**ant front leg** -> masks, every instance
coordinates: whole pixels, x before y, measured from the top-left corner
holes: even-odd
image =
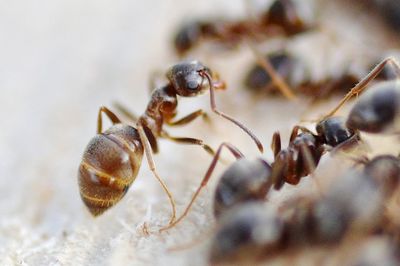
[[[178,120],[174,121],[170,121],[166,120],[166,124],[170,126],[180,126],[188,124],[195,120],[197,117],[202,116],[202,117],[205,121],[210,122],[208,115],[201,109],[198,110],[193,112],[183,117]]]
[[[208,81],[210,89],[210,103],[212,111],[218,115],[230,121],[236,125],[248,134],[253,140],[257,146],[260,152],[263,153],[264,148],[260,140],[252,133],[250,129],[249,129],[241,123],[232,117],[218,110],[216,105],[215,96],[215,85],[212,80],[211,76],[207,73],[207,72],[203,71],[199,74],[206,77]]]
[[[400,66],[398,62],[392,57],[388,57],[372,69],[372,71],[367,75],[346,94],[336,107],[325,116],[322,118],[324,119],[328,118],[332,116],[351,98],[355,95],[357,95],[363,91],[369,83],[373,80],[381,73],[385,66],[389,63],[394,67],[397,76],[400,77]]]
[[[105,106],[101,106],[98,113],[97,128],[97,134],[101,134],[102,132],[102,113],[105,113],[109,119],[110,119],[113,124],[116,124],[121,123],[120,119],[110,110],[106,107]]]
[[[160,232],[168,229],[173,227],[181,221],[188,213],[191,207],[201,191],[206,185],[208,182],[215,168],[220,156],[223,147],[227,148],[235,157],[237,159],[243,158],[244,156],[236,147],[229,143],[222,143],[219,147],[202,181],[197,189],[193,195],[192,198],[182,214],[177,220],[166,227],[161,229]]]
[[[152,153],[152,149],[142,124],[138,123],[137,129],[139,133],[140,139],[144,148],[149,167],[152,172],[154,176],[158,181],[167,195],[171,204],[172,212],[169,224],[171,224],[175,221],[176,213],[176,206],[173,197],[168,188],[161,178],[158,174],[156,168],[153,158]]]
[[[203,142],[203,140],[193,138],[185,137],[173,137],[169,135],[166,131],[162,131],[161,136],[162,137],[166,139],[170,140],[174,142],[182,144],[197,145],[201,146],[205,151],[213,156],[215,155],[215,151],[208,145]]]

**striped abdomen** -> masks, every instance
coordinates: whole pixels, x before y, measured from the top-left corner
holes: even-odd
[[[136,129],[127,125],[118,124],[113,126],[106,131],[95,136],[89,143],[84,153],[82,161],[79,168],[78,179],[81,197],[83,201],[93,215],[96,216],[101,214],[106,210],[117,203],[125,194],[136,177],[140,167],[143,154],[143,147]]]

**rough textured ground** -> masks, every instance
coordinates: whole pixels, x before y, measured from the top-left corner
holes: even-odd
[[[184,17],[224,14],[244,16],[242,1],[223,0],[217,1],[130,1],[122,0],[108,1],[46,0],[39,2],[16,1],[0,2],[0,86],[1,90],[0,105],[1,122],[0,134],[0,265],[146,265],[205,265],[207,257],[208,235],[212,231],[214,222],[210,206],[214,185],[213,180],[196,203],[187,219],[179,226],[161,235],[143,236],[142,226],[145,221],[151,229],[156,229],[167,222],[169,211],[168,202],[144,162],[137,179],[122,202],[99,218],[92,218],[83,205],[79,196],[76,174],[84,147],[95,132],[97,110],[100,105],[109,105],[115,100],[120,101],[139,114],[145,107],[148,99],[148,82],[151,71],[164,70],[175,61],[170,45],[170,33]],[[365,66],[371,56],[398,47],[399,41],[379,29],[380,25],[363,11],[350,9],[344,11],[328,1],[319,1],[328,5],[317,14],[323,18],[326,31],[307,35],[295,40],[291,45],[312,61],[313,76],[317,78],[353,62],[356,67]],[[219,107],[249,125],[268,148],[274,130],[282,131],[285,144],[291,128],[307,112],[307,117],[319,115],[317,109],[309,110],[307,100],[292,104],[283,99],[270,99],[253,96],[242,88],[241,80],[253,56],[244,48],[236,52],[215,53],[198,50],[194,55],[219,71],[228,84],[228,90],[217,94]],[[161,141],[161,152],[155,158],[160,173],[176,197],[179,214],[204,174],[210,158],[202,149]],[[187,127],[171,130],[176,135],[201,137],[214,147],[224,140],[232,141],[251,157],[258,154],[250,140],[237,128],[211,114],[212,124],[208,125],[200,120]],[[180,104],[181,115],[202,106],[209,111],[208,94],[200,98],[184,100]],[[203,235],[203,241],[192,248],[174,251],[168,249],[190,241]],[[298,189],[288,187],[279,194],[272,194],[272,202],[277,202]],[[379,144],[380,152],[392,151]],[[267,149],[265,157],[271,159],[272,153]],[[219,166],[214,176],[223,170],[225,166]],[[308,188],[306,180],[299,189]],[[321,108],[326,108],[336,100],[332,100]],[[347,60],[345,55],[352,55],[355,59]]]

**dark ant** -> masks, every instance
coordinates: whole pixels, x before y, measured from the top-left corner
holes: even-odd
[[[233,118],[223,113],[217,109],[215,101],[214,90],[224,88],[225,84],[218,80],[214,80],[211,70],[197,61],[183,62],[174,65],[167,73],[168,83],[164,86],[153,91],[150,101],[143,115],[138,118],[122,107],[118,108],[134,122],[135,126],[123,123],[112,111],[105,107],[101,107],[98,114],[97,134],[89,143],[85,150],[79,169],[78,179],[81,197],[91,213],[95,216],[99,215],[122,199],[137,175],[141,164],[143,154],[145,152],[150,169],[163,188],[169,199],[172,209],[170,224],[175,220],[175,203],[170,192],[157,173],[152,154],[158,152],[157,138],[164,138],[178,143],[185,144],[199,145],[211,154],[215,154],[213,150],[201,140],[192,138],[172,137],[163,129],[163,125],[178,126],[188,124],[196,118],[204,114],[203,110],[198,110],[178,120],[174,120],[177,111],[178,97],[192,97],[197,96],[209,89],[212,109],[215,113],[231,121],[245,131],[255,142],[259,150],[263,152],[263,146],[254,134],[242,124]],[[102,113],[106,114],[113,124],[108,130],[102,132]]]
[[[371,160],[364,160],[365,168],[360,172],[353,170],[338,178],[328,189],[326,193],[318,198],[296,198],[288,202],[276,212],[270,210],[259,201],[240,204],[224,213],[220,219],[218,229],[212,242],[210,259],[213,264],[232,260],[253,258],[257,260],[276,255],[283,251],[301,247],[305,245],[337,244],[350,234],[373,234],[384,226],[385,201],[393,195],[400,181],[400,159],[389,155],[375,157]],[[368,204],[365,204],[365,199],[368,199]]]
[[[299,15],[294,3],[290,0],[275,0],[269,8],[261,15],[254,19],[249,19],[242,21],[201,21],[201,20],[192,22],[185,25],[179,30],[175,36],[174,42],[175,50],[179,55],[183,55],[188,52],[204,40],[211,40],[231,46],[235,46],[245,38],[249,38],[253,39],[257,37],[279,34],[283,34],[289,36],[303,32],[309,29],[305,24],[303,20]]]
[[[372,133],[396,133],[400,132],[399,123],[397,123],[397,119],[398,115],[397,108],[400,97],[400,87],[397,79],[395,80],[383,81],[371,86],[371,90],[361,96],[351,110],[347,118],[346,125],[352,129]],[[352,97],[359,94],[365,89],[366,89],[368,84],[384,71],[386,65],[391,64],[397,76],[400,77],[400,66],[393,57],[388,57],[382,61],[367,75],[355,86],[348,92],[335,108],[327,114],[324,118],[332,116]]]
[[[264,199],[271,186],[274,185],[275,189],[280,189],[285,182],[292,184],[297,184],[301,178],[308,175],[313,172],[320,159],[324,152],[328,150],[327,146],[337,149],[344,149],[358,142],[359,136],[357,132],[350,130],[345,127],[342,119],[337,117],[333,117],[319,122],[316,127],[318,134],[316,135],[307,129],[299,126],[294,127],[291,135],[289,147],[285,150],[281,150],[280,145],[280,136],[278,132],[275,133],[271,145],[275,155],[275,160],[271,165],[263,159],[251,160],[244,158],[243,154],[236,148],[232,144],[224,143],[220,145],[200,185],[192,197],[189,203],[182,214],[170,227],[174,226],[182,220],[188,213],[192,205],[202,189],[206,186],[218,161],[222,148],[227,148],[238,160],[231,165],[224,173],[220,179],[217,185],[214,201],[214,214],[218,217],[220,213],[243,201]],[[304,131],[299,134],[299,130]]]
[[[302,94],[308,96],[312,96],[316,100],[327,97],[333,93],[342,90],[353,87],[358,81],[357,77],[350,73],[344,73],[338,77],[329,77],[324,80],[320,81],[305,80],[298,84],[290,84],[290,87],[298,94]],[[262,67],[257,62],[247,74],[244,81],[246,87],[255,92],[265,92],[269,94],[275,94],[279,90],[273,81],[270,74]],[[290,80],[295,69],[305,68],[304,64],[301,63],[300,59],[290,54],[286,51],[280,51],[268,55],[265,57],[271,64],[277,73],[286,81]]]

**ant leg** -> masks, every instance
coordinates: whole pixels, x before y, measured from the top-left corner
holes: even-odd
[[[139,119],[139,117],[132,112],[133,111],[128,110],[125,106],[118,102],[114,102],[113,105],[115,109],[116,109],[125,116],[130,119],[133,123],[137,123],[137,122]]]
[[[335,108],[322,118],[324,119],[328,118],[334,115],[349,99],[355,95],[357,95],[362,92],[371,81],[375,79],[388,63],[391,63],[394,68],[395,68],[396,73],[400,78],[400,66],[397,62],[393,57],[389,57],[385,59],[371,70],[371,72],[367,75],[348,92],[339,103]]]
[[[97,134],[98,134],[102,133],[102,113],[105,113],[109,119],[110,119],[113,124],[116,124],[121,123],[120,119],[110,110],[106,107],[105,106],[101,106],[98,113],[97,130]]]
[[[166,227],[161,229],[160,232],[168,229],[171,228],[180,222],[188,213],[195,200],[201,191],[206,185],[210,178],[213,172],[218,161],[223,147],[227,148],[235,157],[237,159],[243,158],[244,156],[236,147],[229,143],[223,142],[219,147],[206,173],[202,181],[197,189],[193,195],[192,198],[181,216],[174,222],[168,226]]]
[[[199,145],[200,146],[207,152],[213,156],[215,155],[215,151],[209,146],[210,145],[204,144],[203,140],[193,138],[185,137],[174,137],[170,136],[167,132],[163,131],[162,132],[161,137],[165,138],[172,141],[183,144]]]
[[[298,136],[299,126],[294,126],[291,133],[289,140],[289,144],[291,142]]]
[[[279,132],[275,132],[273,135],[271,144],[271,148],[273,152],[274,156],[275,159],[281,150],[281,139],[280,134]]]
[[[154,176],[158,181],[167,195],[171,204],[172,212],[169,224],[171,224],[175,221],[176,213],[176,207],[175,202],[172,195],[166,185],[162,180],[158,174],[156,168],[152,155],[152,150],[149,142],[143,127],[141,124],[138,124],[137,129],[139,133],[140,139],[143,145],[146,156],[150,170],[151,170]]]
[[[293,91],[290,87],[282,78],[277,72],[272,65],[269,59],[262,55],[252,42],[248,42],[248,44],[255,55],[258,63],[269,75],[271,77],[272,81],[286,98],[290,100],[293,100],[298,99],[297,98]]]
[[[222,117],[234,123],[235,124],[248,134],[253,140],[256,144],[260,152],[261,152],[262,154],[264,149],[262,144],[258,138],[246,127],[241,123],[230,116],[218,110],[216,104],[215,100],[214,87],[211,76],[206,72],[201,72],[201,75],[204,75],[208,80],[210,88],[210,103],[212,111]]]
[[[202,116],[205,121],[210,122],[208,115],[201,109],[198,110],[193,112],[183,117],[176,121],[166,121],[166,124],[170,126],[180,126],[185,125],[191,122],[197,118],[197,117]]]

